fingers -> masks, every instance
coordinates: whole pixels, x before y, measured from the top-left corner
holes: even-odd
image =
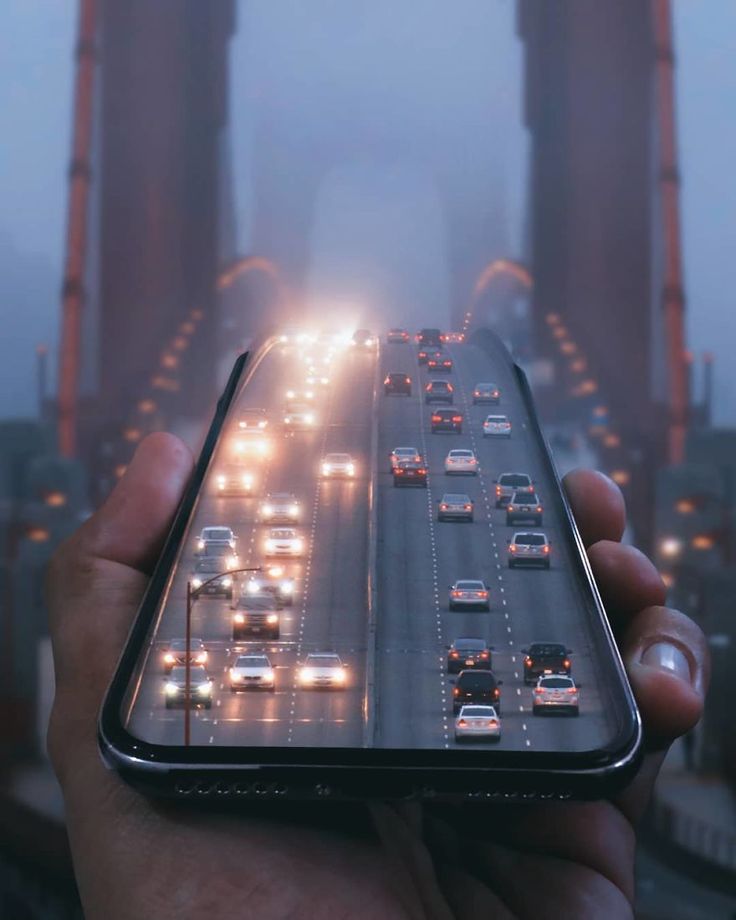
[[[625,506],[623,497],[617,486],[602,473],[590,470],[577,469],[567,474],[562,481],[563,487],[568,498],[584,544],[587,547],[601,540],[620,541],[625,527]]]
[[[666,589],[658,570],[646,556],[634,547],[607,540],[602,540],[589,547],[587,553],[604,605],[615,628],[621,623],[626,623],[629,617],[647,607],[664,605],[666,598]]]

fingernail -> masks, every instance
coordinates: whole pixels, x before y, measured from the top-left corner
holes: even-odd
[[[658,642],[649,646],[643,653],[641,659],[642,663],[668,672],[687,682],[692,683],[690,664],[686,655],[677,646],[663,642]]]

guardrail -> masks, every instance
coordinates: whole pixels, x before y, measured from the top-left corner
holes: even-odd
[[[682,811],[671,803],[654,798],[650,814],[651,829],[673,845],[719,868],[732,873],[736,872],[736,833],[714,825],[696,816]]]

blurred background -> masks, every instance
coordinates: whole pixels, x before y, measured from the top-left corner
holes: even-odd
[[[0,22],[0,598],[0,916],[13,919],[79,917],[65,833],[62,800],[45,756],[45,728],[53,694],[53,670],[40,579],[53,547],[104,499],[146,431],[173,429],[196,449],[234,355],[269,326],[310,317],[323,324],[430,325],[466,332],[488,325],[504,336],[530,375],[560,471],[582,464],[604,469],[623,487],[632,517],[627,538],[653,556],[670,590],[670,602],[700,622],[713,654],[713,682],[703,721],[668,757],[645,823],[638,860],[638,917],[707,920],[736,917],[736,737],[728,722],[736,588],[736,317],[727,269],[736,241],[736,67],[736,6],[728,0],[701,3],[663,0],[466,0],[461,4],[268,0],[66,0],[4,0]]]

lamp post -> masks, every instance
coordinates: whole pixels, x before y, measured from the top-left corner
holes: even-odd
[[[259,572],[263,570],[261,566],[254,566],[235,569],[215,574],[203,582],[198,587],[193,588],[188,578],[186,585],[186,621],[185,644],[185,707],[184,746],[190,746],[190,719],[191,687],[190,683],[191,675],[191,618],[193,602],[198,599],[202,590],[209,584],[222,577],[238,575],[242,573]]]

